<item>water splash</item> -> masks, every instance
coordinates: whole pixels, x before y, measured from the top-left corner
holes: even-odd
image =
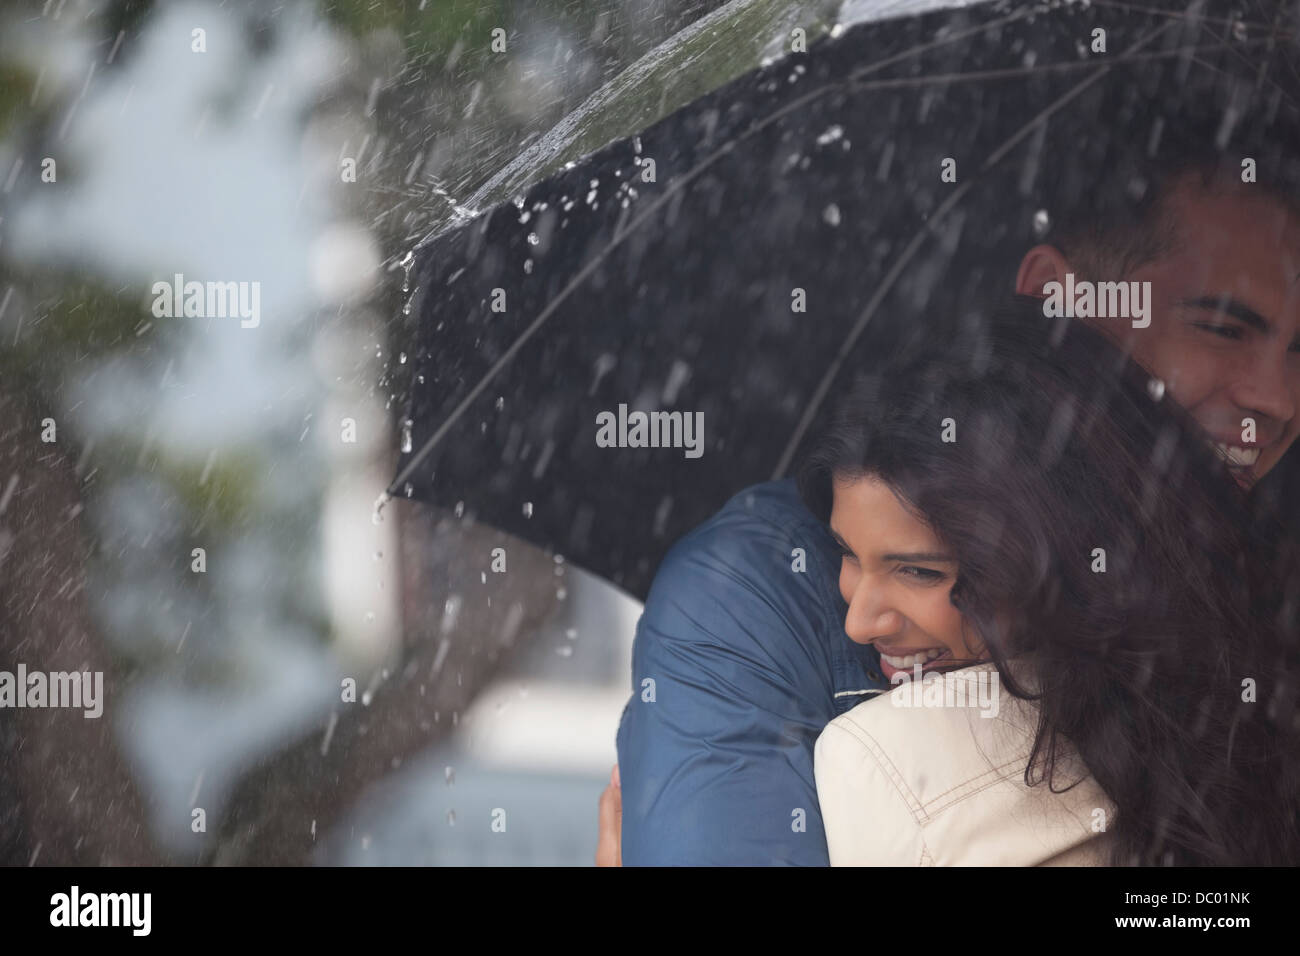
[[[382,513],[384,508],[389,501],[392,500],[392,496],[386,491],[378,496],[373,505],[372,518],[372,523],[377,526],[381,524],[383,519]]]

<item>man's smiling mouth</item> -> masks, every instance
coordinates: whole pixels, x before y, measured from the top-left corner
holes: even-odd
[[[1252,468],[1258,461],[1261,451],[1259,447],[1248,448],[1219,441],[1211,441],[1211,446],[1230,468],[1245,469]]]

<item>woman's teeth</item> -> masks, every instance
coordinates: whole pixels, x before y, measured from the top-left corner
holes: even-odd
[[[923,664],[940,656],[947,651],[942,648],[934,648],[896,657],[881,653],[881,659],[895,668],[909,668],[919,662]]]
[[[1253,467],[1260,456],[1260,448],[1247,448],[1235,446],[1220,442],[1212,442],[1212,446],[1224,461],[1231,467]]]

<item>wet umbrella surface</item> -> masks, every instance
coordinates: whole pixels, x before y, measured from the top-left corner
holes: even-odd
[[[1018,255],[1045,232],[1062,197],[1083,198],[1100,175],[1124,175],[1125,157],[1149,148],[1184,114],[1211,121],[1225,143],[1240,124],[1293,124],[1298,105],[1293,38],[1278,31],[1275,4],[1244,20],[1226,3],[1184,6],[994,4],[844,29],[711,93],[631,138],[611,144],[462,227],[428,239],[406,263],[419,344],[393,495],[422,499],[527,538],[643,596],[660,559],[673,542],[747,484],[786,474],[799,448],[851,374],[880,367],[903,347],[941,341],[968,316],[1010,290]]]

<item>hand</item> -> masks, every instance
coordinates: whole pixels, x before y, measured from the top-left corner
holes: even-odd
[[[617,764],[612,769],[610,782],[602,793],[599,802],[598,845],[595,860],[596,866],[622,866],[621,853],[621,786]]]

